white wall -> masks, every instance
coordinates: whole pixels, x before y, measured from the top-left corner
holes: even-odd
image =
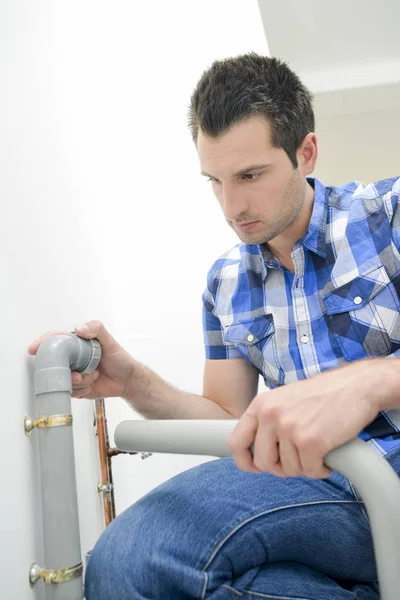
[[[102,1],[4,0],[0,5],[0,192],[1,198],[0,245],[2,292],[0,296],[3,342],[0,350],[3,399],[0,426],[3,460],[0,520],[0,572],[4,597],[22,600],[43,598],[43,583],[30,590],[27,573],[32,562],[42,563],[41,528],[37,446],[38,432],[27,438],[23,431],[24,414],[36,415],[33,387],[33,359],[27,355],[28,344],[47,330],[71,330],[75,324],[98,317],[131,353],[180,388],[201,393],[204,358],[201,325],[201,296],[211,262],[235,241],[199,171],[196,154],[185,122],[190,94],[203,70],[215,59],[253,50],[268,52],[255,0],[208,0],[196,5],[186,1],[139,3],[126,0]],[[93,402],[74,399],[73,407],[83,554],[92,547],[103,526],[101,499],[97,496],[98,466],[96,441],[93,431]],[[118,512],[164,479],[207,458],[163,457],[142,461],[137,457],[117,457],[114,472]],[[119,420],[136,416],[121,399],[108,400],[110,433]]]
[[[115,146],[121,146],[125,172],[119,169],[120,181],[111,180],[114,187],[112,220],[118,233],[116,255],[125,257],[112,265],[117,306],[113,333],[132,354],[177,387],[193,393],[201,393],[204,359],[201,313],[201,296],[206,284],[206,274],[212,263],[219,255],[238,241],[225,222],[208,183],[200,176],[197,156],[187,128],[187,111],[190,95],[202,73],[214,60],[250,51],[268,52],[257,4],[254,0],[208,0],[198,5],[198,12],[194,15],[187,2],[157,3],[158,19],[152,21],[152,8],[141,8],[142,19],[149,23],[146,33],[159,43],[145,46],[149,53],[145,67],[135,60],[135,78],[133,82],[126,77],[124,64],[113,81],[114,95],[124,97],[124,108],[115,118]],[[198,457],[156,455],[144,461],[137,457],[118,457],[113,460],[116,504],[118,513],[156,485],[183,469],[206,460]],[[120,420],[135,417],[128,405],[109,399],[106,404],[111,433]],[[134,42],[134,49],[143,55],[141,38]],[[138,95],[138,84],[146,92]]]
[[[339,185],[356,180],[368,183],[381,179],[400,175],[400,115],[398,110],[372,111],[362,112],[319,117],[317,112],[316,119],[317,123],[316,130],[319,141],[319,157],[315,174],[319,178],[327,185],[331,184]]]

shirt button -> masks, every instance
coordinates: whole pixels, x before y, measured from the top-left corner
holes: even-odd
[[[255,340],[254,335],[250,334],[247,336],[247,340],[250,342],[254,340],[254,338]]]
[[[356,296],[354,299],[354,303],[357,305],[361,304],[362,302],[362,298],[360,296]]]
[[[303,335],[301,338],[301,342],[304,344],[308,343],[309,341],[309,337],[307,335]]]

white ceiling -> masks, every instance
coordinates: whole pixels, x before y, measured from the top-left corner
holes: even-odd
[[[270,54],[286,60],[301,77],[305,84],[314,92],[316,104],[324,113],[352,112],[356,110],[369,110],[398,107],[400,93],[400,2],[396,0],[301,0],[258,0]]]

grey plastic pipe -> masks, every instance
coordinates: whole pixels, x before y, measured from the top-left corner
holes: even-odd
[[[400,596],[400,479],[385,459],[364,442],[356,438],[330,452],[325,458],[325,463],[328,467],[338,471],[350,479],[362,496],[371,524],[379,580],[381,600],[398,600]],[[125,421],[118,424],[114,435],[116,446],[122,451],[139,452],[194,454],[221,457],[231,456],[228,439],[238,421],[230,420],[143,420]]]
[[[72,426],[67,424],[60,426],[45,426],[38,429],[39,443],[43,528],[44,560],[44,569],[50,571],[74,567],[82,562],[80,541],[73,436]],[[100,363],[101,349],[99,340],[85,340],[72,333],[52,336],[43,341],[36,354],[34,383],[37,402],[38,416],[71,415],[71,394],[72,390],[71,371],[77,371],[83,374],[91,373]],[[45,600],[81,600],[83,596],[83,581],[81,570],[78,570],[79,575],[69,580],[45,585]],[[36,564],[36,571],[31,569],[30,580],[33,585],[39,578],[43,578]]]

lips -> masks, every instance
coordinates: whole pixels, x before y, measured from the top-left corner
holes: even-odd
[[[237,224],[238,227],[243,230],[248,230],[256,226],[258,222],[259,221],[252,221],[254,222],[250,222],[239,224]]]

